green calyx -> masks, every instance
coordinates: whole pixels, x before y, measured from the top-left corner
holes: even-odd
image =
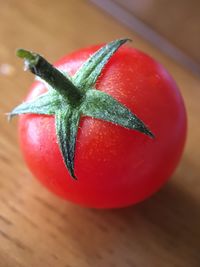
[[[60,71],[54,67],[38,54],[21,49],[17,50],[17,55],[25,60],[25,67],[38,77],[47,87],[48,91],[34,99],[23,103],[13,109],[9,115],[10,118],[16,115],[23,114],[42,114],[55,116],[55,125],[58,142],[64,162],[72,178],[76,179],[74,168],[74,162],[76,139],[80,118],[82,116],[88,116],[110,122],[124,127],[130,129],[136,130],[153,138],[154,136],[141,120],[126,107],[111,96],[101,91],[95,89],[95,84],[105,65],[115,52],[125,43],[130,39],[120,39],[109,43],[102,47],[95,53],[84,63],[72,78],[66,73]]]

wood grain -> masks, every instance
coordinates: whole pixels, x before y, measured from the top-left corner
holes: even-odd
[[[1,20],[0,27],[0,112],[0,207],[0,267],[34,267],[38,266],[47,267],[87,267],[91,266],[100,267],[139,267],[200,267],[200,262],[200,166],[199,162],[200,154],[199,140],[200,134],[199,119],[200,79],[196,77],[166,57],[139,37],[93,6],[87,1],[81,0],[55,1],[39,0],[27,1],[1,0],[0,16]],[[17,120],[8,125],[5,114],[24,97],[33,78],[32,76],[22,72],[22,63],[14,57],[15,48],[22,47],[38,51],[53,61],[71,51],[90,44],[108,41],[123,36],[128,36],[134,40],[134,45],[154,56],[170,70],[180,87],[185,100],[189,119],[187,144],[181,163],[172,178],[164,188],[148,200],[136,206],[118,210],[101,210],[85,209],[59,199],[48,192],[33,178],[27,169],[20,154],[17,144]],[[2,71],[2,64],[7,64],[7,71]]]

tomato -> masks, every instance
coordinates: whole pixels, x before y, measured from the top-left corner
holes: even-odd
[[[138,131],[128,129],[110,122],[86,116],[81,116],[77,133],[74,166],[77,180],[72,179],[63,161],[56,136],[55,123],[55,117],[51,115],[29,114],[20,115],[19,126],[19,136],[21,149],[27,164],[34,175],[44,186],[57,195],[65,199],[84,206],[98,208],[114,208],[128,206],[144,200],[155,192],[169,179],[176,167],[182,154],[186,136],[186,114],[184,104],[176,83],[162,65],[144,53],[129,46],[123,46],[112,56],[104,67],[95,85],[96,89],[106,93],[121,103],[140,118],[148,127],[154,135],[154,139]],[[86,60],[99,49],[102,45],[81,49],[66,56],[54,64],[57,68],[73,76]],[[32,100],[47,91],[45,85],[37,80],[32,86],[26,100]]]

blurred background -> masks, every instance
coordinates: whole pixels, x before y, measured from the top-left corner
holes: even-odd
[[[146,267],[200,267],[200,256],[199,252],[200,244],[200,145],[199,141],[200,133],[199,121],[200,117],[200,80],[199,73],[200,55],[199,51],[200,35],[200,0],[194,0],[33,0],[27,1],[15,0],[0,0],[0,267],[33,267],[37,266],[48,267],[106,267],[131,267],[135,266]],[[23,62],[15,56],[16,49],[21,47],[41,53],[52,63],[64,55],[82,47],[98,43],[106,42],[122,37],[128,37],[132,39],[131,45],[151,55],[165,66],[176,80],[185,101],[188,118],[188,136],[184,154],[178,168],[169,182],[161,191],[148,200],[136,206],[121,210],[111,211],[98,211],[90,209],[84,209],[59,199],[48,192],[33,178],[25,165],[17,145],[17,120],[7,124],[6,114],[24,98],[34,78],[32,74],[23,72]]]
[[[152,43],[162,51],[166,53],[182,64],[185,65],[195,72],[200,73],[200,55],[199,51],[200,37],[200,2],[197,0],[175,0],[173,1],[163,0],[90,0],[94,3],[106,11],[118,20],[140,35],[144,38]]]
[[[119,28],[119,21],[128,28],[133,34],[137,34],[157,48],[194,72],[200,74],[200,55],[199,51],[200,35],[200,2],[197,0],[176,0],[172,1],[162,0],[80,0],[74,1],[70,0],[64,1],[60,0],[57,2],[43,0],[41,1],[34,0],[29,3],[13,0],[5,1],[1,0],[1,7],[0,11],[1,17],[1,21],[8,27],[1,27],[1,46],[5,46],[8,41],[15,52],[16,47],[23,46],[34,49],[39,44],[40,50],[45,49],[46,53],[51,52],[52,47],[51,43],[57,43],[56,50],[53,54],[55,58],[62,49],[65,53],[78,47],[97,42],[107,41],[114,38],[119,37],[119,33],[113,31],[112,25],[116,22]],[[106,18],[103,20],[96,14],[100,12],[94,7],[96,6],[107,12],[101,15]],[[115,20],[106,21],[109,13]],[[5,52],[1,57],[1,63],[5,57]],[[137,43],[137,40],[133,40]]]

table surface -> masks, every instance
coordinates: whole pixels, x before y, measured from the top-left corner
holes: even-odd
[[[1,1],[0,16],[0,34],[1,38],[0,47],[0,142],[0,267],[33,267],[37,266],[48,267],[87,267],[91,266],[100,267],[110,266],[121,267],[135,266],[146,267],[200,267],[200,188],[200,148],[199,144],[200,130],[199,123],[200,107],[199,103],[200,95],[200,79],[162,54],[148,43],[88,2],[83,0],[53,1],[42,0],[22,1]],[[134,40],[133,45],[147,52],[162,62],[173,75],[180,88],[186,104],[189,119],[187,143],[184,154],[178,168],[171,179],[163,189],[148,200],[133,207],[117,210],[98,210],[82,208],[59,199],[48,192],[35,180],[27,169],[22,159],[17,143],[16,131],[17,119],[9,125],[4,114],[10,110],[23,99],[33,79],[32,75],[22,72],[22,62],[14,56],[15,48],[22,47],[38,51],[47,57],[52,62],[64,54],[89,44],[112,40],[124,36],[128,36]]]

